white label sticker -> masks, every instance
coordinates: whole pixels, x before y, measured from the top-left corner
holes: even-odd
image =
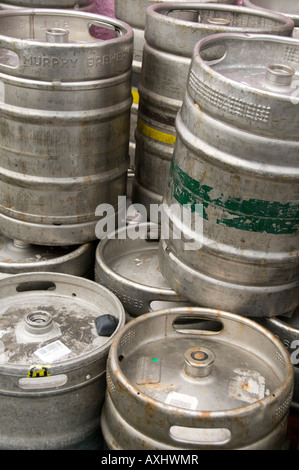
[[[255,371],[239,369],[235,369],[234,371],[236,375],[232,377],[229,384],[229,388],[230,396],[236,399],[242,400],[249,403],[252,403],[258,400],[262,399],[269,394],[269,390],[266,389],[265,378]]]
[[[60,341],[58,340],[45,346],[35,351],[35,354],[43,361],[52,362],[56,360],[58,360],[72,352]]]
[[[170,392],[168,395],[165,403],[174,406],[181,408],[186,408],[188,409],[195,410],[199,401],[196,398],[196,397],[183,394],[175,392]]]

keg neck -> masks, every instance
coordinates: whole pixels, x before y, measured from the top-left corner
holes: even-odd
[[[187,375],[197,378],[207,377],[211,373],[215,357],[214,353],[210,350],[206,348],[197,347],[193,347],[184,352],[185,362],[185,371]]]
[[[25,325],[26,331],[32,334],[40,335],[47,333],[52,330],[53,326],[53,320],[52,315],[45,311],[39,310],[29,313],[25,318]]]

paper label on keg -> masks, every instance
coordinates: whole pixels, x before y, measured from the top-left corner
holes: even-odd
[[[59,360],[67,355],[72,352],[61,342],[62,341],[57,340],[35,351],[35,355],[36,355],[43,361],[49,362],[53,362]]]
[[[232,377],[229,384],[229,388],[230,396],[233,398],[244,401],[248,403],[252,403],[258,400],[262,399],[269,394],[269,390],[266,389],[265,378],[258,373],[258,372],[245,369],[235,369],[234,371],[236,375]]]
[[[179,408],[186,408],[191,410],[195,410],[197,407],[198,401],[195,396],[191,396],[184,394],[171,391],[168,395],[166,399],[165,403]]]

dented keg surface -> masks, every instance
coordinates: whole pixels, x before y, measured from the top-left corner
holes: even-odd
[[[95,281],[111,290],[121,301],[127,313],[127,318],[134,317],[159,309],[177,305],[192,305],[182,296],[173,291],[166,279],[160,274],[158,252],[160,231],[157,224],[145,222],[124,227],[110,234],[101,240],[97,247],[95,257]]]
[[[108,352],[114,336],[124,324],[125,318],[124,310],[120,302],[110,291],[92,281],[64,274],[44,273],[27,273],[14,275],[0,281],[0,292],[1,304],[0,309],[1,353],[0,374],[1,378],[0,403],[1,421],[0,448],[5,450],[66,449],[77,449],[93,437],[95,442],[100,429],[100,414],[103,404],[106,387],[105,370]]]
[[[291,407],[291,413],[299,413],[299,340],[299,307],[291,313],[291,315],[278,316],[273,318],[259,318],[257,321],[279,338],[289,352],[294,369],[294,389]]]
[[[166,223],[176,225],[173,207],[189,206],[191,222],[189,236],[194,239],[193,250],[185,251],[181,240],[171,237],[160,242],[160,269],[173,289],[200,305],[218,308],[253,317],[272,317],[294,310],[299,302],[298,226],[299,218],[299,192],[298,142],[299,42],[291,38],[263,35],[241,35],[228,33],[204,38],[196,46],[188,79],[187,91],[176,119],[177,138],[163,205],[163,216]],[[220,45],[224,48],[224,56],[213,64],[205,62],[200,56],[202,50]],[[181,233],[187,232],[183,225]]]
[[[0,114],[1,159],[0,178],[0,215],[1,231],[9,238],[23,240],[33,244],[64,246],[86,243],[96,239],[95,228],[97,220],[96,209],[102,202],[117,207],[118,196],[126,193],[126,179],[129,162],[128,151],[131,99],[131,74],[133,35],[131,27],[117,20],[83,12],[42,9],[25,9],[0,11],[0,43],[1,47],[0,74],[1,93]],[[92,36],[90,32],[101,28],[115,30],[115,38],[103,41]]]
[[[167,181],[176,136],[175,125],[175,117],[181,106],[185,94],[189,68],[195,44],[201,39],[209,35],[226,32],[260,33],[291,36],[294,26],[293,21],[279,14],[229,5],[196,4],[191,2],[185,3],[167,3],[153,5],[147,11],[145,34],[146,40],[143,53],[143,65],[139,87],[138,121],[135,136],[136,141],[135,160],[135,175],[132,200],[147,205],[161,203]],[[210,51],[208,60],[218,58],[217,53],[222,54],[222,49]]]
[[[284,445],[289,408],[293,387],[293,367],[288,353],[280,341],[267,330],[248,318],[217,310],[197,308],[170,308],[146,314],[126,324],[113,340],[107,360],[107,391],[101,417],[101,427],[105,441],[110,449],[138,450],[165,449],[195,450],[238,449],[259,450],[281,449]],[[182,328],[189,321],[193,324],[191,329]]]
[[[57,272],[91,278],[94,270],[95,247],[95,243],[89,243],[78,246],[64,247],[60,247],[33,245],[25,243],[20,240],[12,240],[0,234],[0,276],[11,275],[28,272]]]

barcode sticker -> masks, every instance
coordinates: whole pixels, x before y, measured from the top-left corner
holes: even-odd
[[[65,346],[61,341],[58,340],[45,346],[35,351],[35,354],[43,361],[52,362],[56,360],[58,360],[67,355],[71,353],[70,349]]]
[[[197,406],[198,401],[196,397],[175,392],[170,392],[168,395],[165,403],[174,406],[181,408],[185,408],[193,410],[195,410]]]

